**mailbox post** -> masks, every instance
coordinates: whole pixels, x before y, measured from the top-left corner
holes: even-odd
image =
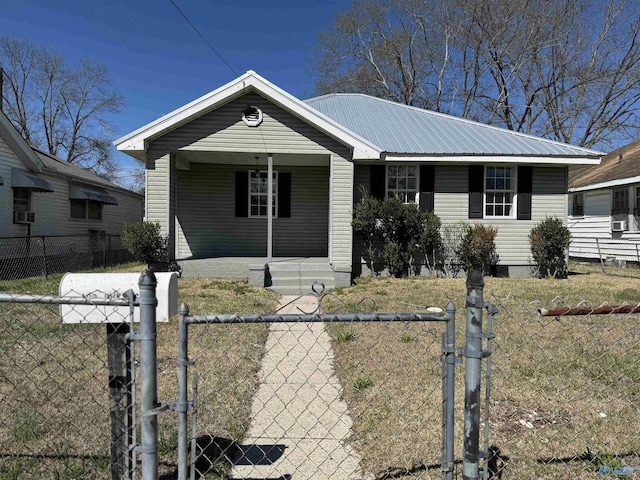
[[[147,307],[158,300],[154,315],[157,322],[168,322],[170,317],[177,315],[177,273],[157,273],[150,279],[146,270],[142,276],[135,274],[65,274],[61,280],[59,290],[59,296],[110,299],[119,299],[118,305],[60,305],[60,313],[63,323],[69,324],[88,323],[101,323],[106,325],[106,335],[108,370],[109,405],[111,424],[111,480],[126,480],[131,478],[135,464],[133,447],[135,442],[134,408],[135,400],[135,379],[132,363],[134,359],[130,342],[137,338],[130,321],[132,309],[134,322],[140,322],[140,309],[122,305],[122,298],[140,297],[140,279],[153,280],[155,293],[145,291]],[[145,362],[145,367],[155,369],[155,357],[152,366]],[[155,396],[152,403],[156,402]]]

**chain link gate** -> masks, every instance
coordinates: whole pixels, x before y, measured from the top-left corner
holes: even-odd
[[[202,478],[268,478],[375,478],[361,463],[361,452],[352,430],[353,421],[343,399],[346,386],[342,386],[333,373],[334,358],[325,325],[365,325],[399,323],[404,325],[437,323],[446,325],[440,349],[442,384],[442,435],[439,468],[442,479],[454,479],[454,413],[456,352],[455,347],[455,308],[450,302],[445,311],[435,308],[423,313],[393,314],[363,313],[324,313],[323,306],[332,295],[318,293],[312,297],[312,305],[292,314],[286,306],[273,314],[261,315],[190,315],[188,307],[182,304],[179,311],[178,401],[170,406],[179,414],[178,441],[178,480]],[[206,422],[198,417],[203,415],[203,395],[198,386],[199,372],[194,373],[192,399],[188,398],[190,368],[197,363],[190,358],[191,330],[195,325],[236,326],[255,326],[261,324],[270,324],[269,333],[261,360],[260,381],[254,394],[250,425],[245,439],[222,439],[205,427],[201,433],[195,429]],[[360,376],[353,380],[352,389],[368,389],[367,378]],[[388,475],[384,472],[376,477]]]

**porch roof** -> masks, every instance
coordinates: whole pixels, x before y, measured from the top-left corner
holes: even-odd
[[[380,159],[381,149],[371,142],[350,131],[343,126],[268,81],[253,71],[248,72],[229,83],[154,121],[114,141],[114,145],[120,150],[140,160],[144,159],[144,153],[149,142],[247,93],[257,92],[275,104],[297,116],[307,123],[352,149],[354,159]]]

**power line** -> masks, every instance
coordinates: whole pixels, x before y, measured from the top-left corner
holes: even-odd
[[[221,55],[209,42],[200,32],[197,28],[184,13],[177,5],[173,0],[169,0],[176,9],[193,29],[201,38],[207,45],[224,64],[237,76],[239,76],[237,72],[230,65]]]

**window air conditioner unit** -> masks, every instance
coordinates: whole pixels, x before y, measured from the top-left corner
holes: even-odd
[[[627,229],[627,221],[613,221],[612,224],[612,231],[617,231],[615,232],[622,231],[626,231]]]
[[[27,211],[15,211],[14,214],[14,223],[18,223],[22,224],[33,223],[35,222],[35,212]]]

